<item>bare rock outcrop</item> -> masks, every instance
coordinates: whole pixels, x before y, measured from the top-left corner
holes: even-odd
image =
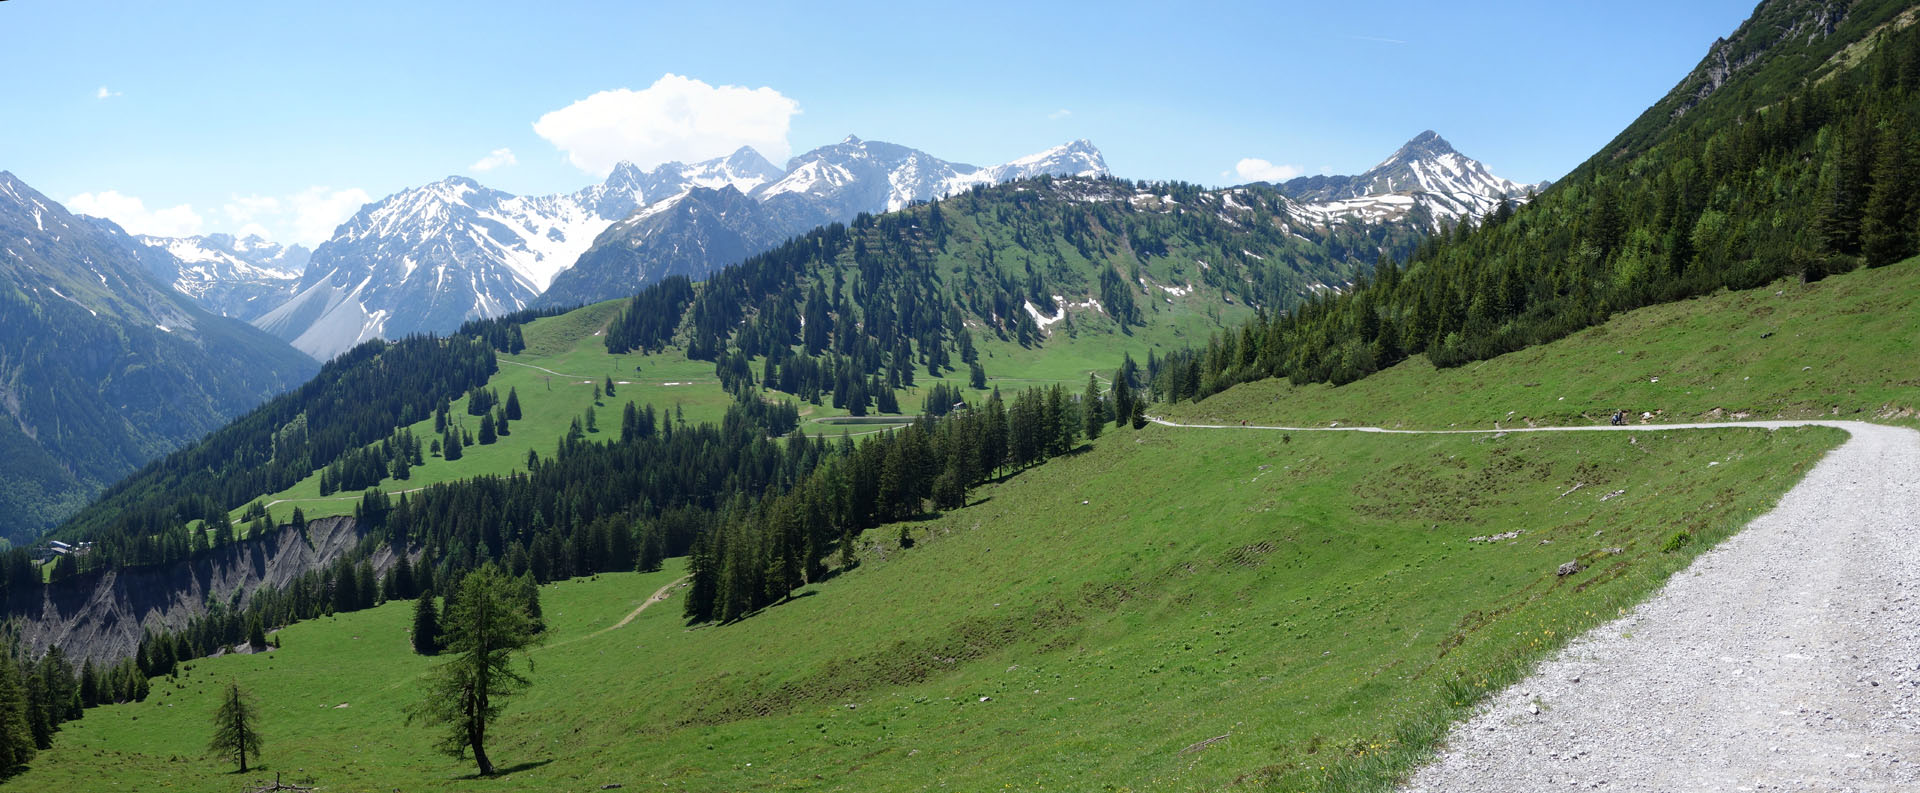
[[[22,640],[35,655],[56,643],[77,663],[84,658],[110,663],[134,653],[144,629],[173,629],[206,612],[207,603],[220,602],[245,607],[253,593],[261,588],[282,586],[304,573],[329,565],[353,550],[365,533],[351,517],[313,519],[305,534],[289,525],[261,538],[228,545],[200,557],[168,566],[103,570],[79,575],[15,596],[8,606],[8,616],[19,620]],[[392,562],[391,554],[383,551],[372,560],[380,571]]]

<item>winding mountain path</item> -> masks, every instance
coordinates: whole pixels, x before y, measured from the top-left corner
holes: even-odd
[[[1641,606],[1573,641],[1520,683],[1494,696],[1474,717],[1454,727],[1437,758],[1406,781],[1405,791],[1760,791],[1920,791],[1920,431],[1858,422],[1814,420],[1439,431],[1450,433],[1655,430],[1819,425],[1841,428],[1852,436],[1828,455],[1770,511],[1675,575]],[[1170,427],[1411,433],[1401,430],[1180,424],[1154,419]]]
[[[548,650],[598,636],[625,627],[649,607],[668,598],[672,589],[688,581],[692,577],[688,575],[677,579],[662,586],[643,602],[615,624],[593,632],[555,643],[540,646],[537,650]]]
[[[640,605],[615,624],[588,635],[595,636],[624,627],[650,606],[666,599],[670,593],[671,589],[689,580],[690,575],[675,580],[661,587]]]

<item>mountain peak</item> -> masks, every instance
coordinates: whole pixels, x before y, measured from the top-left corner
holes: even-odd
[[[747,169],[753,172],[767,174],[769,178],[777,178],[782,173],[779,168],[766,158],[757,150],[750,146],[743,146],[724,159],[725,164],[736,169]]]
[[[1376,167],[1385,167],[1395,163],[1418,159],[1435,159],[1446,154],[1459,154],[1445,139],[1432,130],[1425,130],[1401,146],[1393,155]]]
[[[860,145],[863,141],[855,135],[849,133],[841,142],[842,145]]]
[[[1465,215],[1482,215],[1507,200],[1523,198],[1531,190],[1545,185],[1522,185],[1490,173],[1485,165],[1455,150],[1450,143],[1432,130],[1424,130],[1401,146],[1394,154],[1359,176],[1325,176],[1297,177],[1279,186],[1284,193],[1298,201],[1329,206],[1391,194],[1423,196],[1419,200],[1428,203],[1436,223]]]

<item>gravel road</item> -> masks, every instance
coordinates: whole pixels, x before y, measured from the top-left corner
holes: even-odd
[[[1920,594],[1920,431],[1849,422],[1817,422],[1849,430],[1853,437],[1828,455],[1768,513],[1673,577],[1661,591],[1627,615],[1587,633],[1452,731],[1436,761],[1416,772],[1403,790],[1426,791],[1920,791]]]
[[[1628,614],[1583,635],[1452,731],[1434,762],[1416,771],[1402,790],[1408,793],[1586,790],[1667,793],[1677,791],[1920,791],[1920,539],[1920,431],[1846,421],[1769,422],[1509,429],[1501,431],[1628,431],[1745,426],[1778,428],[1814,424],[1845,429],[1852,437],[1825,457],[1775,508],[1674,576],[1663,589]],[[1164,425],[1196,428],[1313,431],[1408,432],[1367,428],[1299,428],[1177,424],[1155,419]]]

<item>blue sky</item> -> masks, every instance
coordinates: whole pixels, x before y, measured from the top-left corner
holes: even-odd
[[[1754,1],[1576,3],[825,3],[311,3],[12,0],[0,6],[0,165],[54,198],[150,234],[256,230],[280,240],[318,241],[362,202],[458,173],[517,194],[571,191],[595,181],[611,160],[711,156],[750,141],[775,161],[851,134],[910,145],[950,160],[990,165],[1081,137],[1096,143],[1117,176],[1223,184],[1247,181],[1241,174],[1360,173],[1429,127],[1501,176],[1527,182],[1558,177],[1593,153],[1694,66],[1715,38],[1733,32]]]

